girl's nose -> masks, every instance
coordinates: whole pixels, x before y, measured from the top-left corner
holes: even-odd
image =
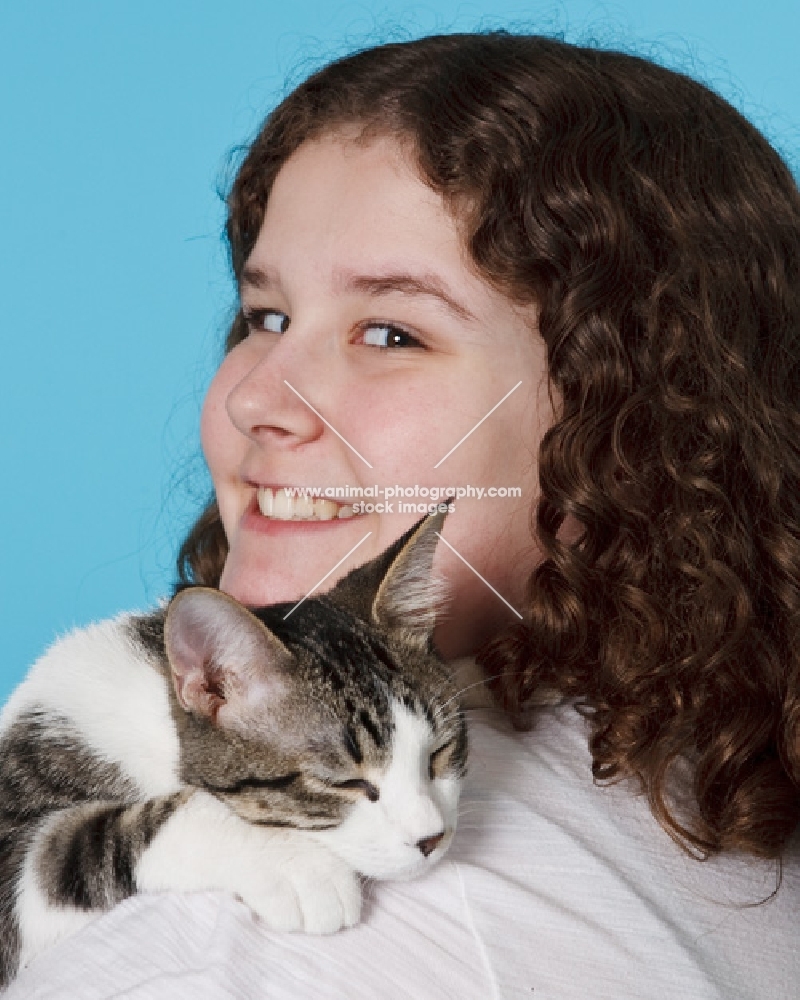
[[[270,352],[260,359],[232,389],[227,396],[226,407],[230,419],[240,432],[254,440],[275,445],[291,446],[314,440],[322,434],[325,425],[315,411],[319,409],[314,403],[315,389],[310,371],[314,366],[290,364],[289,352],[284,350],[282,340]]]

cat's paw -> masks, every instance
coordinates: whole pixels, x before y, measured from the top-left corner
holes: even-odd
[[[297,839],[296,849],[283,859],[278,868],[272,862],[253,879],[251,888],[240,896],[270,929],[278,931],[299,931],[315,934],[329,934],[358,923],[361,910],[361,892],[360,879],[348,865],[329,851],[299,835]]]
[[[360,878],[348,864],[305,831],[257,826],[236,816],[223,803],[207,793],[197,791],[165,822],[141,857],[136,870],[136,885],[139,892],[224,890],[233,893],[249,905],[269,928],[281,931],[302,931],[319,934],[335,932],[358,922],[361,908]]]

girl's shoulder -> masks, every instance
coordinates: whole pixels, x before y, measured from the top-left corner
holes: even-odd
[[[597,1000],[711,1000],[793,995],[800,977],[800,954],[795,947],[800,881],[796,852],[787,858],[779,891],[775,864],[734,857],[698,862],[681,851],[654,821],[647,802],[625,783],[603,788],[592,781],[587,725],[571,703],[542,707],[531,732],[516,733],[498,712],[470,709],[470,766],[454,847],[439,866],[417,881],[369,883],[362,924],[343,933],[322,938],[266,932],[239,901],[221,894],[162,894],[131,899],[31,965],[10,992],[11,996],[104,1000],[113,996],[193,998],[257,995],[279,1000],[297,997],[301,982],[319,998],[461,998],[465,1000],[593,997]]]
[[[476,713],[471,723],[471,769],[462,804],[463,818],[453,856],[462,867],[465,898],[471,901],[471,918],[481,938],[498,957],[511,949],[524,957],[526,940],[547,958],[527,966],[527,959],[501,964],[510,996],[521,995],[524,980],[545,996],[738,997],[791,995],[800,976],[800,955],[795,947],[797,910],[800,905],[800,838],[796,835],[781,865],[744,856],[722,856],[703,861],[688,856],[655,821],[647,800],[630,781],[601,785],[592,778],[587,722],[570,702],[540,708],[530,732],[515,733],[499,713]]]

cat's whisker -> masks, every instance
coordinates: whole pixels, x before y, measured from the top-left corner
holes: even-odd
[[[436,707],[435,713],[437,718],[443,718],[443,713],[453,702],[461,699],[463,695],[473,689],[487,686],[494,680],[501,678],[514,676],[516,672],[510,671],[505,671],[490,677],[485,677],[460,688],[448,699]],[[480,710],[478,706],[461,706],[461,710],[466,716]]]
[[[446,708],[452,702],[460,698],[469,691],[478,688],[486,687],[497,677],[512,676],[513,672],[509,671],[501,674],[490,677],[486,676],[477,681],[471,683],[462,687],[454,693],[450,699],[442,704],[442,708]]]
[[[483,811],[482,807],[477,804],[473,804],[463,809],[459,809],[457,813],[457,817],[459,820],[465,816],[469,815],[472,813],[478,812],[482,813]]]
[[[133,892],[167,888],[224,889],[244,900],[270,926],[333,930],[326,901],[339,894],[341,927],[356,923],[362,902],[377,899],[376,879],[409,877],[423,870],[431,850],[431,813],[418,801],[426,796],[439,813],[435,821],[447,830],[473,809],[457,807],[466,754],[466,724],[452,675],[421,639],[430,637],[431,525],[441,527],[437,518],[424,519],[387,566],[383,557],[353,571],[323,597],[308,597],[287,622],[283,604],[250,609],[216,589],[197,586],[180,590],[168,605],[149,615],[130,615],[69,635],[54,645],[22,686],[15,711],[0,734],[0,788],[16,787],[20,778],[44,801],[52,792],[37,766],[59,736],[46,778],[57,777],[65,795],[74,785],[75,770],[98,791],[98,798],[74,803],[85,832],[112,801],[102,859],[89,849],[77,857],[60,845],[73,836],[72,817],[51,834],[54,850],[48,910],[76,910],[73,887],[93,886],[89,907],[81,895],[79,921]],[[19,802],[1,802],[24,839],[30,830],[24,795]],[[69,691],[70,730],[63,740],[57,724],[38,720],[63,717],[59,699]],[[6,926],[14,900],[0,891],[0,925]],[[53,797],[46,808],[57,828],[64,797]],[[11,960],[28,945],[21,937]],[[100,699],[104,712],[87,712]],[[124,876],[136,869],[135,888]],[[420,787],[418,762],[428,783]],[[194,720],[181,725],[182,711]]]
[[[471,689],[484,686],[489,683],[490,678],[485,677],[468,685],[463,686],[453,690],[449,697],[443,702],[438,702],[438,696],[445,687],[452,687],[452,678],[447,677],[439,687],[436,693],[437,697],[437,703],[434,711],[437,716],[442,716],[449,706],[455,702],[459,702],[462,696]]]

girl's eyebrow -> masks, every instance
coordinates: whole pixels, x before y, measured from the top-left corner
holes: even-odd
[[[437,275],[428,273],[417,275],[402,271],[371,275],[339,271],[334,274],[334,284],[340,291],[365,293],[376,297],[392,293],[433,298],[441,303],[460,320],[468,322],[477,322],[475,315],[449,293]],[[244,267],[239,282],[240,290],[246,287],[264,291],[274,289],[279,283],[277,272],[272,268],[250,264]]]
[[[244,287],[251,287],[258,290],[268,290],[272,289],[279,284],[277,273],[272,268],[253,265],[245,265],[239,279],[239,284],[240,290]]]
[[[450,295],[437,275],[428,273],[417,275],[406,272],[391,272],[386,274],[366,275],[347,273],[341,273],[336,276],[336,284],[341,286],[345,291],[357,291],[376,296],[394,293],[434,298],[443,304],[462,321],[476,322],[476,317],[462,304]]]

